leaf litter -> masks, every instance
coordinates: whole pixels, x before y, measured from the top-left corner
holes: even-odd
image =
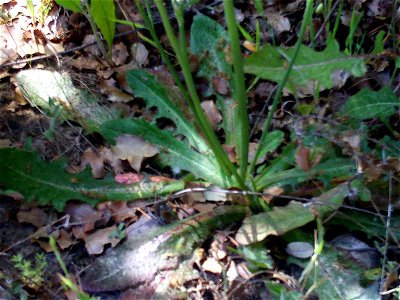
[[[133,251],[128,247],[132,239],[147,247],[156,248],[163,243],[158,240],[167,237],[162,235],[154,239],[150,238],[152,230],[146,228],[146,234],[133,228],[143,222],[156,222],[159,227],[163,226],[163,220],[158,217],[154,217],[154,213],[160,214],[159,210],[165,209],[161,214],[176,214],[182,218],[193,213],[193,208],[183,204],[169,203],[172,211],[161,207],[157,204],[153,207],[142,210],[140,202],[104,202],[93,208],[87,204],[67,201],[64,213],[69,216],[70,221],[59,225],[46,207],[45,211],[39,207],[25,208],[19,208],[16,216],[10,216],[23,225],[32,224],[38,231],[35,238],[46,251],[50,250],[48,243],[44,241],[49,234],[55,235],[60,249],[66,249],[70,253],[85,247],[89,258],[93,259],[93,254],[99,255],[105,253],[100,258],[94,261],[92,266],[83,278],[83,288],[89,291],[128,289],[123,292],[126,297],[135,297],[157,295],[163,295],[172,286],[180,287],[187,286],[186,293],[203,297],[211,293],[214,297],[226,294],[227,290],[213,286],[213,280],[219,284],[223,282],[222,274],[226,269],[230,284],[229,296],[244,297],[251,295],[259,295],[263,292],[271,296],[272,289],[261,288],[257,292],[251,291],[251,287],[257,285],[251,281],[258,277],[248,269],[249,264],[240,259],[235,259],[227,249],[227,247],[238,247],[238,242],[248,243],[249,234],[257,240],[262,238],[258,236],[259,232],[253,233],[242,226],[237,233],[237,227],[227,231],[219,232],[219,239],[218,243],[214,240],[208,248],[206,243],[202,254],[196,252],[191,256],[187,254],[182,255],[184,261],[179,264],[175,262],[183,259],[171,256],[162,256],[162,252],[142,252],[138,250]],[[89,142],[85,140],[83,131],[76,128],[77,132],[74,137],[64,141],[66,147],[60,149],[54,140],[39,140],[38,134],[33,136],[33,147],[39,149],[39,153],[48,159],[58,161],[59,156],[66,156],[76,163],[74,169],[84,170],[89,165],[91,170],[85,170],[84,177],[104,178],[111,171],[115,176],[110,177],[111,182],[117,182],[124,186],[128,186],[132,184],[146,182],[155,183],[159,181],[174,180],[172,175],[159,170],[155,170],[155,176],[146,176],[145,172],[149,172],[147,164],[142,162],[144,158],[150,159],[159,152],[159,148],[147,144],[136,137],[123,136],[116,140],[117,143],[113,146],[108,147],[101,144],[96,136],[91,136]],[[164,114],[160,111],[148,112],[149,107],[143,110],[143,105],[138,99],[131,96],[132,90],[124,81],[125,71],[139,68],[145,65],[153,67],[154,61],[159,61],[153,54],[148,52],[149,47],[139,43],[134,43],[130,48],[130,42],[125,41],[114,43],[113,61],[116,65],[115,69],[109,69],[97,58],[92,55],[99,55],[96,45],[90,51],[87,47],[79,53],[77,58],[66,58],[66,64],[76,72],[84,72],[89,71],[97,73],[100,84],[100,92],[104,94],[109,101],[126,103],[127,111],[124,112],[129,115],[147,115],[150,120],[156,119]],[[91,38],[89,32],[75,27],[71,29],[71,26],[63,31],[54,31],[54,10],[49,14],[42,27],[39,23],[34,24],[26,5],[22,4],[18,1],[6,1],[5,9],[10,18],[17,21],[11,25],[2,26],[1,36],[6,42],[1,53],[0,63],[6,63],[19,58],[27,57],[26,54],[46,54],[54,43],[59,47],[56,51],[61,51],[72,43],[80,41],[75,37],[80,35],[85,44]],[[347,270],[357,271],[357,277],[360,272],[359,265],[355,264],[356,268],[351,269],[352,260],[346,261],[349,253],[343,253],[344,250],[332,250],[330,244],[319,260],[320,266],[316,271],[322,274],[320,285],[314,292],[322,298],[326,295],[333,295],[339,287],[341,291],[354,290],[347,285],[354,287],[353,282],[361,281],[350,276]],[[342,109],[333,109],[334,113],[339,113],[340,117],[344,119],[349,118],[357,121],[372,118],[370,125],[377,120],[384,121],[398,111],[392,109],[398,104],[398,95],[386,95],[382,98],[382,94],[374,86],[374,91],[369,91],[368,95],[373,98],[377,92],[375,101],[379,101],[383,98],[388,99],[391,103],[383,102],[379,104],[379,116],[374,120],[375,114],[369,110],[363,110],[372,100],[365,100],[364,94],[350,93],[354,95],[347,101]],[[349,86],[348,81],[352,79],[347,72],[343,72],[343,66],[340,66],[338,71],[333,72],[331,78],[317,77],[311,74],[310,78],[292,79],[293,85],[286,90],[285,97],[289,97],[294,93],[297,102],[306,104],[310,101],[309,96],[314,95],[317,89],[322,92],[324,88],[340,90],[344,86],[347,90],[343,93],[348,93]],[[299,7],[299,1],[288,4],[277,4],[270,7],[263,18],[267,27],[271,26],[273,34],[266,26],[263,33],[266,40],[274,38],[277,44],[286,43],[290,39],[287,34],[292,34],[296,32],[295,12]],[[207,101],[203,101],[203,106],[207,106],[208,116],[212,121],[215,128],[223,128],[223,118],[228,118],[227,111],[222,109],[218,95],[230,96],[232,85],[225,77],[210,77],[210,86],[203,86],[199,84],[198,88],[202,90],[202,94],[207,95]],[[303,141],[305,145],[299,145],[296,152],[293,152],[293,158],[285,158],[294,166],[304,172],[313,172],[314,168],[328,155],[328,148],[323,152],[318,152],[319,147],[324,148],[328,145],[316,145],[309,141]],[[342,149],[350,149],[350,153],[356,153],[360,151],[366,151],[366,146],[359,142],[364,138],[362,128],[355,132],[351,131],[338,134],[326,124],[316,119],[305,122],[306,127],[321,126],[319,133],[327,135],[337,143],[341,142],[348,145]],[[373,153],[367,153],[368,159],[363,161],[360,166],[368,176],[368,180],[372,182],[386,175],[388,169],[395,174],[399,173],[399,169],[394,158],[390,158],[386,162],[374,160]],[[112,271],[116,271],[114,263],[123,264],[126,260],[120,255],[133,255],[133,259],[127,260],[136,263],[130,268],[141,271],[135,274],[129,272],[127,277],[122,276],[120,281],[99,280],[97,272],[103,263],[111,263]],[[211,198],[223,203],[228,202],[226,194],[211,188],[205,195],[205,199],[200,200],[193,196],[194,207],[204,214],[210,213],[222,205],[217,203],[207,203]],[[10,123],[12,118],[8,118],[6,125],[1,124],[2,133],[1,139],[7,141],[4,145],[20,146],[29,144],[28,134],[21,138],[14,124]],[[296,290],[290,280],[294,280],[294,275],[277,272],[267,278],[280,285],[280,295]],[[266,94],[262,90],[262,83],[256,85],[259,94],[252,99],[250,115],[256,119],[260,117],[259,112],[262,106],[267,104]],[[371,1],[362,5],[368,8],[368,19],[373,20],[380,18],[390,18],[386,6],[380,9],[377,8],[377,1]],[[273,182],[269,187],[266,175],[258,181],[265,186],[265,201],[271,201],[269,194],[277,196],[285,193],[286,185],[278,186]],[[321,116],[325,117],[324,109],[331,109],[338,100],[331,94],[322,94],[322,102],[318,103],[315,112]],[[249,28],[253,25],[255,12],[252,7],[243,5],[237,14],[242,16],[244,22],[248,22]],[[288,225],[279,221],[268,225],[275,228],[267,229],[267,233],[277,233],[281,234],[287,230],[298,227],[297,225]],[[302,217],[308,219],[298,221],[302,224],[314,219],[314,211],[304,209],[303,206],[292,203],[288,206],[297,206],[293,210],[297,212],[304,211]],[[200,74],[214,74],[201,68],[219,68],[226,73],[226,65],[219,65],[225,61],[229,64],[229,60],[224,57],[214,66],[208,62],[200,67]],[[298,244],[298,238],[291,238],[289,249],[294,245],[301,245],[300,249],[307,248],[307,258],[311,254],[310,245],[315,244],[312,239]],[[65,125],[61,121],[68,120],[77,121],[77,119],[69,119],[68,115],[52,110],[54,114],[64,116],[58,120],[57,130],[66,132]],[[166,280],[169,284],[162,285],[159,279],[154,279],[158,271],[167,277],[173,267],[182,274],[175,273]],[[352,233],[342,239],[349,241],[353,245],[359,244],[364,249],[375,249],[355,238]],[[275,127],[283,130],[287,134],[284,117],[277,117],[275,121]],[[261,160],[272,159],[277,155],[276,148],[272,147],[272,150],[266,152]],[[22,115],[26,114],[24,104],[19,104],[7,114],[18,112]],[[270,167],[279,176],[280,167],[285,162],[274,161]],[[308,180],[308,176],[304,176],[301,172],[293,170],[293,177],[297,180]],[[299,259],[303,258],[306,254],[300,253],[297,246],[296,250],[290,250],[292,255]],[[77,176],[73,174],[62,180],[72,183],[79,179],[79,172]],[[235,147],[231,145],[225,145],[232,154],[232,161],[236,160]],[[333,277],[343,279],[347,286],[341,286],[341,283],[324,279]],[[279,75],[280,69],[285,67],[285,49],[278,53],[284,56],[282,65],[277,68],[278,72],[274,75]],[[40,143],[54,147],[54,151],[45,151],[39,147]],[[340,185],[342,194],[349,196],[352,192],[344,185]],[[366,292],[374,298],[373,288],[367,290],[360,286],[359,289],[360,293]],[[351,18],[351,8],[345,5],[343,15]],[[358,232],[362,231],[363,225],[356,222],[352,228]],[[321,187],[316,184],[316,188],[307,190],[307,196],[312,195]],[[122,247],[112,248],[120,241],[119,237],[125,238],[124,234],[128,235],[127,239],[122,241]],[[358,76],[365,71],[360,68],[355,71],[357,66],[353,66],[352,72]],[[328,201],[336,195],[328,194],[321,198],[314,199]],[[293,113],[296,109],[282,107],[283,116],[288,112]],[[10,70],[4,72],[2,68],[3,76],[8,79],[14,71]],[[93,123],[85,127],[88,132],[97,130]],[[63,41],[55,34],[72,34]],[[388,73],[388,65],[383,64],[379,72]],[[11,198],[22,198],[5,193],[0,197]],[[349,22],[342,18],[340,22],[345,22],[339,26],[350,26]],[[329,243],[337,247],[341,244],[336,239]],[[340,293],[336,296],[347,297],[353,297],[358,295],[349,295]],[[175,190],[171,189],[168,193],[184,189],[183,184]],[[66,166],[61,163],[54,169],[61,170]],[[67,196],[68,200],[78,200],[80,197]],[[249,57],[263,55],[259,53],[248,53]],[[14,242],[7,241],[1,245],[12,246]],[[278,257],[284,247],[276,252],[271,253]],[[329,234],[340,237],[343,231]],[[384,238],[382,234],[374,233],[375,238]],[[35,117],[29,117],[42,126],[43,121],[34,120]],[[335,263],[339,264],[339,269],[330,268]],[[238,288],[237,282],[245,280],[243,285]],[[14,68],[21,68],[24,64],[15,64]],[[317,51],[312,54],[323,55],[323,51]],[[215,57],[205,55],[204,59],[214,59]],[[58,224],[49,230],[48,224]],[[394,125],[393,131],[398,132],[398,125]],[[19,44],[14,46],[11,42],[11,38]],[[29,235],[28,234],[20,236],[21,241]],[[273,213],[280,210],[279,206],[273,209]],[[132,249],[141,249],[135,243]],[[395,286],[398,282],[394,279],[391,286]],[[255,255],[258,253],[253,249],[250,255]],[[202,277],[198,270],[206,274],[206,277]],[[303,264],[296,262],[300,266],[306,267],[303,260]],[[305,234],[300,229],[296,234]],[[143,289],[136,286],[144,283]],[[73,16],[62,16],[66,18],[71,18],[72,23]],[[117,257],[114,261],[109,258],[113,256]],[[83,20],[74,16],[82,24]],[[24,36],[19,41],[14,38]],[[124,254],[122,249],[130,249]],[[306,67],[298,66],[308,72]],[[227,131],[224,136],[229,140]],[[114,272],[109,272],[104,275],[108,276]],[[373,268],[377,265],[371,265],[367,268]],[[373,240],[362,239],[371,243]],[[50,199],[43,202],[49,204]],[[21,30],[26,30],[23,36]],[[7,130],[12,133],[6,135]],[[77,146],[71,148],[72,143]],[[387,283],[387,290],[391,283]],[[31,29],[35,28],[42,33]],[[197,148],[202,146],[196,143]],[[252,58],[245,60],[251,62]],[[362,89],[356,86],[356,90]],[[43,124],[46,128],[49,124]],[[367,254],[367,258],[373,257]],[[389,275],[393,271],[388,270]],[[349,224],[344,221],[343,225]],[[102,284],[108,283],[107,287]],[[274,214],[270,213],[272,219]],[[375,221],[374,225],[380,223]],[[183,295],[178,293],[177,297]],[[187,135],[188,139],[193,138]],[[26,130],[26,126],[21,126]],[[172,130],[176,129],[172,125]],[[177,131],[179,137],[179,127]],[[325,212],[330,210],[320,210]],[[341,278],[339,274],[344,274]],[[200,208],[201,203],[204,207]],[[28,197],[29,193],[24,196]],[[204,205],[208,205],[207,209]]]

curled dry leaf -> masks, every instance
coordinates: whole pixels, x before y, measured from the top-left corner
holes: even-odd
[[[140,172],[141,165],[144,158],[151,157],[159,153],[158,148],[146,142],[143,138],[127,134],[125,134],[116,138],[116,145],[112,147],[112,151],[116,157],[122,160],[127,160],[131,166],[136,172]]]
[[[120,241],[121,240],[114,237],[111,237],[112,233],[116,231],[116,225],[115,225],[108,228],[100,229],[90,235],[88,235],[83,238],[85,242],[85,246],[88,252],[88,254],[100,254],[103,252],[104,248],[105,245],[109,244],[113,247],[115,247]]]
[[[90,57],[87,57],[81,56],[75,59],[68,59],[66,62],[67,65],[70,66],[74,67],[79,70],[84,70],[82,69],[89,70],[96,70],[96,71],[102,68],[102,66],[97,60]]]
[[[222,118],[221,114],[217,108],[216,107],[213,101],[209,100],[201,102],[201,106],[203,109],[205,113],[207,118],[210,122],[214,130],[215,129],[216,129],[218,125],[222,120]]]

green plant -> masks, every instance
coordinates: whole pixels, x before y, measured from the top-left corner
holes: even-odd
[[[61,254],[57,247],[55,238],[51,236],[50,236],[49,240],[51,248],[53,251],[60,266],[64,273],[64,276],[60,274],[59,275],[64,290],[68,291],[69,289],[76,293],[77,297],[81,300],[94,300],[99,299],[95,297],[91,297],[80,289],[72,278],[67,269],[64,261],[61,256]]]
[[[20,271],[20,278],[23,284],[29,287],[37,290],[42,286],[45,281],[44,274],[45,269],[47,266],[47,262],[44,253],[36,253],[35,256],[34,263],[30,260],[24,259],[22,255],[20,254],[13,255],[11,258],[15,268]]]
[[[68,110],[55,99],[27,82],[28,72],[16,76],[25,96],[35,105],[45,108],[47,112],[61,119],[77,121],[88,132],[99,132],[111,145],[120,134],[137,135],[159,148],[158,162],[162,166],[178,168],[191,175],[173,182],[150,182],[147,178],[128,187],[117,184],[110,176],[99,182],[91,178],[88,172],[80,174],[61,174],[55,178],[54,174],[64,167],[65,162],[44,163],[31,153],[6,149],[0,150],[0,167],[12,176],[0,176],[0,180],[7,188],[18,189],[22,178],[25,182],[24,193],[45,203],[51,203],[60,211],[70,198],[93,203],[106,200],[123,200],[143,198],[154,194],[163,195],[182,189],[186,181],[197,179],[206,184],[212,184],[224,189],[238,188],[248,196],[253,215],[246,217],[236,235],[236,240],[245,247],[239,250],[255,268],[270,268],[268,256],[258,248],[246,245],[259,242],[271,235],[282,235],[317,219],[318,235],[314,256],[308,264],[302,264],[306,268],[302,278],[310,293],[315,290],[322,294],[317,278],[319,259],[325,259],[325,264],[341,259],[340,255],[333,255],[334,250],[325,244],[321,219],[343,204],[344,199],[356,195],[362,201],[370,201],[369,178],[356,173],[360,167],[358,161],[360,153],[366,153],[377,160],[381,151],[396,156],[400,143],[387,136],[381,139],[373,150],[367,141],[370,130],[363,122],[367,119],[381,120],[395,134],[387,120],[395,113],[400,101],[389,86],[376,91],[364,89],[349,98],[341,110],[334,116],[335,121],[322,122],[306,108],[289,135],[271,126],[284,90],[296,96],[298,89],[311,84],[317,86],[313,91],[314,98],[319,98],[319,92],[333,87],[332,74],[336,71],[346,71],[356,77],[363,76],[367,70],[364,57],[347,55],[341,52],[334,38],[338,25],[338,16],[332,34],[327,35],[326,48],[318,52],[303,45],[303,38],[311,20],[313,1],[307,0],[297,45],[291,48],[265,45],[244,59],[240,50],[238,28],[247,39],[253,39],[244,29],[238,26],[235,21],[232,1],[224,1],[227,31],[217,22],[201,14],[194,16],[189,39],[187,42],[183,12],[192,3],[183,1],[173,1],[178,30],[177,37],[162,0],[155,1],[172,50],[164,48],[156,32],[149,3],[137,0],[136,4],[151,38],[151,42],[159,51],[178,88],[162,83],[162,75],[155,75],[142,70],[134,70],[127,73],[127,80],[135,96],[143,99],[148,108],[157,107],[153,120],[118,118],[116,114],[94,104],[96,100],[86,98]],[[249,159],[250,138],[245,73],[259,80],[263,79],[277,83],[277,88],[255,151]],[[316,196],[311,199],[296,199],[314,205],[314,210],[294,200],[285,206],[270,207],[259,197],[266,189],[279,187],[289,192],[302,183],[318,180]],[[223,117],[222,123],[218,125],[223,137],[217,136],[201,106],[202,98],[212,96]],[[354,53],[353,39],[359,20],[354,11],[347,46],[348,53]],[[196,77],[206,78],[210,83],[204,95],[200,95],[195,84]],[[212,83],[216,77],[224,80],[231,92],[221,92]],[[303,167],[298,163],[301,149],[308,151],[307,157],[308,167]],[[383,34],[376,37],[374,53],[383,51]],[[288,292],[276,285],[270,284],[277,294],[293,297],[298,294]],[[157,120],[161,118],[168,119],[172,124],[168,130],[158,127]],[[198,58],[197,74],[192,71],[189,52]],[[167,50],[174,53],[184,80],[167,54]],[[228,158],[223,146],[233,147],[237,156],[233,159]],[[265,156],[278,150],[280,154],[265,163]],[[329,0],[324,7],[325,18],[332,4]],[[174,240],[179,250],[183,242],[178,238]],[[259,35],[259,28],[256,32],[256,43],[259,48]],[[385,178],[378,178],[377,183],[386,184]],[[345,135],[354,132],[354,141]],[[243,219],[243,210],[239,210],[240,216],[234,220]],[[397,58],[393,79],[399,65]],[[193,228],[188,226],[187,231],[193,233]],[[339,1],[339,12],[344,2]],[[347,227],[356,226],[348,222]],[[327,284],[331,290],[335,288]]]

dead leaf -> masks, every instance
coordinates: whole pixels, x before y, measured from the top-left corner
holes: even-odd
[[[118,66],[125,64],[126,61],[129,55],[127,48],[122,42],[120,42],[118,43],[113,45],[112,50],[112,61]]]
[[[110,201],[103,204],[106,204],[106,208],[101,210],[103,210],[108,209],[111,213],[111,217],[116,223],[125,222],[128,218],[129,220],[127,221],[133,221],[137,219],[136,210],[135,208],[128,207],[127,202],[125,201]]]
[[[28,223],[33,225],[38,228],[40,228],[44,226],[48,223],[48,216],[41,208],[35,207],[29,210],[23,210],[18,212],[17,214],[17,218],[19,223]]]
[[[105,176],[106,172],[104,168],[104,159],[96,152],[91,148],[87,148],[81,157],[81,167],[84,168],[89,164],[90,164],[92,172],[93,177],[99,179],[99,178],[103,178]]]
[[[361,141],[359,134],[353,131],[345,131],[343,135],[342,140],[348,144],[354,150],[359,150]]]
[[[110,237],[110,236],[116,229],[116,225],[107,228],[95,230],[97,231],[92,234],[85,237],[84,236],[85,246],[87,250],[89,255],[97,254],[101,254],[104,250],[104,246],[110,243],[112,247],[115,247],[120,241],[121,240],[114,237]]]
[[[74,242],[72,238],[72,234],[63,229],[60,230],[60,235],[57,240],[57,243],[59,247],[63,250],[71,246]]]
[[[89,34],[85,36],[82,42],[82,44],[86,44],[95,43],[91,46],[89,46],[84,48],[85,52],[91,54],[95,57],[100,57],[101,55],[101,51],[97,43],[95,36],[93,34]]]
[[[267,12],[265,15],[267,19],[267,23],[275,30],[277,34],[279,34],[285,31],[289,31],[290,29],[290,24],[289,19],[283,16],[276,12]]]
[[[310,170],[311,166],[310,159],[310,149],[302,146],[299,146],[296,152],[296,153],[295,157],[297,166],[302,170],[306,172]]]
[[[201,102],[201,106],[205,113],[207,118],[210,122],[214,130],[217,128],[218,124],[222,121],[222,117],[221,114],[217,108],[212,100],[209,100]]]
[[[69,66],[71,66],[81,70],[85,69],[86,70],[96,70],[96,71],[102,68],[103,67],[97,60],[90,57],[82,56],[81,56],[76,59],[70,59],[66,60],[66,64]]]
[[[148,56],[149,52],[148,51],[144,45],[140,43],[134,43],[131,47],[131,53],[133,57],[133,59],[130,63],[140,68],[146,63]]]
[[[125,103],[133,100],[133,99],[132,95],[130,95],[124,92],[118,88],[116,86],[116,81],[112,78],[111,78],[107,80],[101,80],[99,85],[100,89],[100,92],[108,96],[108,100],[112,102],[120,102]]]
[[[112,151],[116,157],[122,160],[127,160],[131,166],[136,172],[140,172],[141,165],[144,158],[151,157],[159,153],[158,147],[152,145],[146,142],[143,138],[127,134],[125,134],[116,138],[116,145],[112,147]]]
[[[7,148],[11,146],[11,142],[10,139],[6,138],[8,139],[0,139],[0,148]]]
[[[219,94],[226,95],[229,93],[229,86],[227,80],[224,79],[219,77],[214,76],[211,81],[212,84],[215,89]]]
[[[270,194],[271,195],[263,195],[262,198],[267,202],[265,203],[269,204],[273,197],[279,195],[281,195],[284,191],[284,189],[280,187],[271,187],[263,191],[263,193]]]
[[[254,158],[259,144],[257,143],[249,143],[248,158],[249,161],[253,161]],[[256,163],[259,164],[263,163],[264,162],[266,158],[265,155],[259,157]]]
[[[216,274],[221,274],[222,270],[222,265],[214,258],[208,258],[203,262],[202,267],[205,271],[207,271]]]
[[[234,146],[230,146],[230,145],[223,144],[222,146],[228,157],[231,162],[235,163],[237,162],[236,157],[235,147]]]
[[[107,161],[110,165],[112,169],[115,174],[118,174],[123,172],[123,165],[122,161],[115,156],[111,149],[105,147],[101,147],[99,151],[102,157],[104,157],[105,161]]]
[[[229,267],[226,274],[228,281],[231,282],[235,280],[239,275],[236,269],[236,265],[234,261],[232,260],[230,263]]]
[[[79,223],[78,227],[82,227],[84,233],[92,230],[95,228],[95,223],[103,218],[102,213],[92,208],[89,204],[82,203],[76,204],[78,203],[67,203],[65,209],[65,213],[70,215],[71,219],[71,223]]]

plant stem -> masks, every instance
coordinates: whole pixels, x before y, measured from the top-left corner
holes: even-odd
[[[309,18],[311,17],[313,5],[313,0],[306,0],[306,6],[301,27],[300,30],[299,37],[296,43],[294,52],[291,58],[287,69],[282,80],[279,84],[276,92],[274,98],[271,108],[268,113],[267,117],[260,141],[258,145],[254,159],[251,163],[250,170],[250,174],[254,173],[255,166],[258,159],[272,122],[272,119],[281,96],[284,87],[289,77],[291,70],[292,70],[300,49],[308,23]]]
[[[231,52],[231,57],[233,65],[234,87],[233,93],[237,106],[235,105],[234,119],[237,123],[239,135],[235,137],[236,143],[236,148],[239,158],[240,176],[245,180],[248,163],[249,132],[249,127],[247,107],[247,100],[245,84],[245,79],[243,69],[243,61],[240,49],[240,45],[234,10],[233,1],[231,0],[224,0],[224,8],[229,38]]]
[[[194,111],[193,112],[199,125],[207,140],[224,174],[228,177],[231,173],[235,178],[239,187],[243,189],[246,189],[244,182],[227,156],[206,117],[200,105],[200,99],[197,93],[191,73],[186,47],[180,47],[169,20],[164,4],[162,0],[155,0],[155,3],[160,14],[164,28],[173,49],[176,54],[179,63],[182,69],[182,71],[190,97],[191,97]]]
[[[184,86],[172,64],[165,52],[165,50],[162,46],[160,41],[157,35],[152,21],[149,16],[145,12],[140,0],[135,0],[135,3],[144,21],[145,26],[149,31],[150,34],[157,49],[160,54],[163,61],[166,64],[167,68],[181,92],[183,97],[188,105],[191,111],[195,110],[194,109],[192,103],[187,91]]]

